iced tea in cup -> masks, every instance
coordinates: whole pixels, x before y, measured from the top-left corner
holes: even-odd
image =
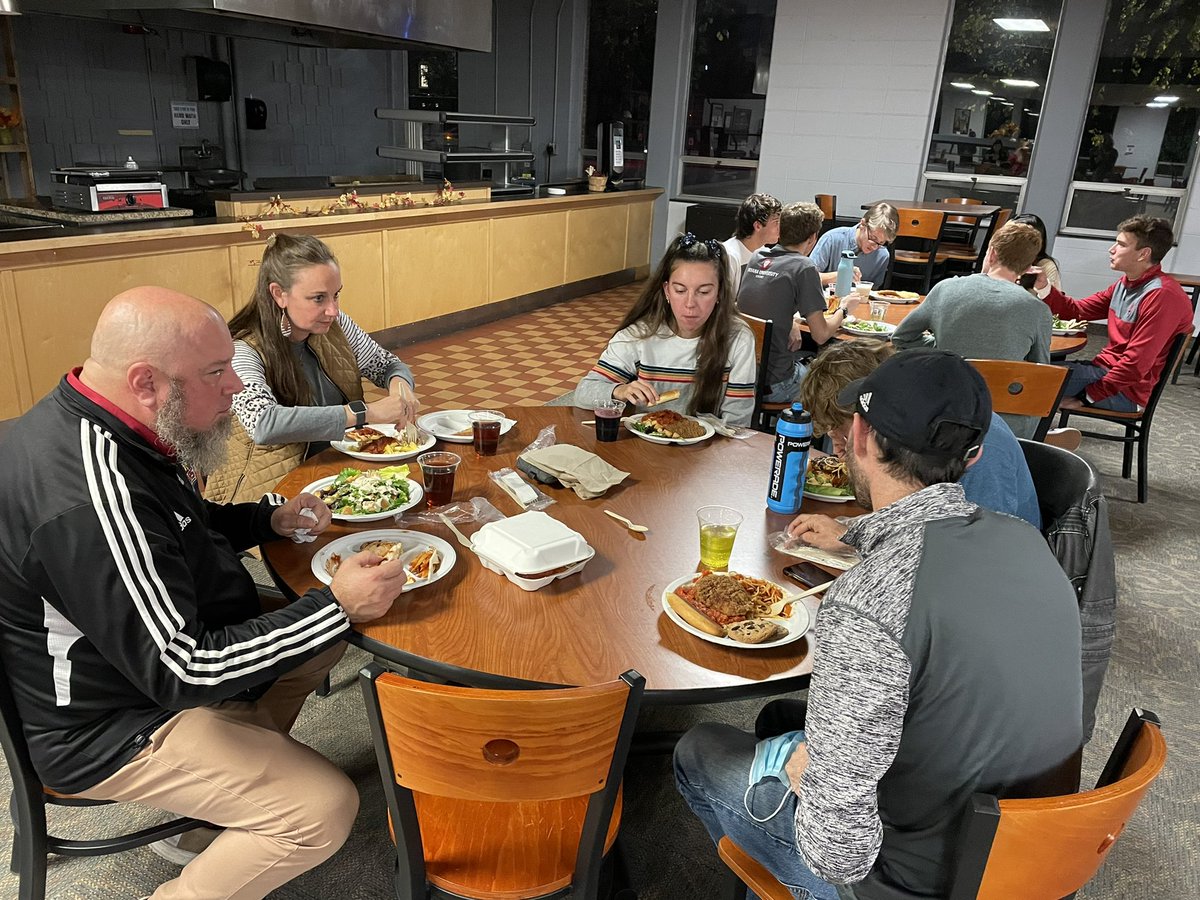
[[[490,410],[478,410],[470,413],[468,417],[472,425],[473,446],[476,454],[480,456],[496,455],[503,417],[502,413]]]
[[[620,400],[607,400],[595,404],[593,408],[597,440],[603,442],[612,442],[618,439],[620,419],[625,409],[625,402]]]
[[[728,567],[737,531],[744,518],[738,511],[724,506],[704,506],[697,511],[700,539],[700,562],[707,569],[724,569]]]
[[[890,303],[885,300],[872,300],[870,303],[870,314],[872,320],[881,322],[885,320]]]
[[[449,452],[436,451],[425,453],[417,457],[417,462],[421,469],[427,507],[433,508],[450,503],[453,495],[456,470],[461,461],[459,455]]]

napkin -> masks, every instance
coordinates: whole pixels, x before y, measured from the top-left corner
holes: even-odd
[[[570,444],[557,444],[550,446],[528,451],[521,455],[522,459],[556,476],[563,485],[572,488],[582,499],[591,499],[603,495],[609,488],[622,482],[630,474],[615,468],[595,454]]]
[[[315,535],[310,535],[310,528],[296,528],[291,536],[292,541],[297,544],[314,542],[317,539]],[[299,517],[311,519],[314,524],[318,521],[317,517],[314,511],[310,508],[305,507],[299,511]]]

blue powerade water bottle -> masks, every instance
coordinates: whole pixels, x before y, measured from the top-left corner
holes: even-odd
[[[843,250],[838,267],[836,279],[835,292],[839,299],[843,298],[850,294],[852,288],[854,273],[854,262],[856,255],[853,250]]]
[[[810,413],[805,412],[801,403],[795,402],[790,409],[784,410],[778,418],[767,501],[768,508],[773,512],[790,515],[796,514],[800,509],[807,468],[807,461],[813,432]]]

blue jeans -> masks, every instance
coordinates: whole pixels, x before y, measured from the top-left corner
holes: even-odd
[[[1103,378],[1109,370],[1092,362],[1066,362],[1069,373],[1063,396],[1077,397],[1092,407],[1122,412],[1130,412],[1137,411],[1137,405],[1120,393],[1114,394],[1100,401],[1093,403],[1086,399],[1085,391],[1087,387]]]
[[[799,387],[807,373],[807,359],[798,359],[794,361],[792,373],[779,382],[772,384],[763,399],[767,402],[793,402],[797,400]]]
[[[814,875],[805,864],[796,846],[794,824],[797,796],[778,781],[768,779],[754,787],[749,796],[750,809],[761,819],[774,811],[785,794],[789,797],[778,814],[765,823],[756,822],[747,813],[743,800],[756,742],[755,736],[724,724],[705,723],[691,729],[677,744],[674,756],[674,767],[677,787],[687,804],[702,822],[715,843],[726,834],[746,852],[764,865],[800,900],[839,900],[838,888]]]

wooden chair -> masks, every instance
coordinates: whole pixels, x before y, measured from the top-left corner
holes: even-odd
[[[899,225],[887,278],[887,288],[894,288],[897,279],[914,282],[916,286],[912,289],[923,295],[927,293],[933,281],[939,247],[947,214],[942,212],[902,208],[898,210]]]
[[[81,840],[64,838],[47,834],[46,805],[84,807],[109,805],[109,801],[90,800],[57,793],[45,787],[34,770],[22,727],[6,674],[0,664],[0,742],[13,784],[10,806],[14,832],[10,868],[18,877],[18,900],[44,900],[46,894],[47,854],[78,857],[107,855],[134,849],[209,824],[192,818],[178,818],[133,832],[103,839]]]
[[[1122,478],[1127,479],[1131,476],[1134,447],[1138,452],[1138,473],[1137,496],[1139,504],[1146,502],[1149,435],[1154,413],[1162,393],[1180,360],[1189,333],[1181,333],[1174,338],[1169,346],[1164,367],[1151,393],[1145,408],[1139,412],[1120,412],[1092,407],[1060,410],[1059,427],[1065,426],[1071,416],[1100,420],[1123,426],[1123,435],[1080,429],[1083,435],[1097,439],[1120,442],[1124,445],[1122,467]]]
[[[750,328],[754,336],[757,365],[755,400],[755,405],[751,421],[751,428],[767,433],[773,433],[774,422],[779,413],[791,406],[791,402],[770,402],[763,400],[770,388],[768,381],[768,365],[772,334],[773,322],[739,312],[739,316]]]
[[[993,216],[980,244],[966,243],[941,242],[937,256],[939,263],[945,263],[950,270],[959,270],[968,273],[981,271],[988,247],[996,231],[1007,223],[1012,214],[1011,209],[1001,209]]]
[[[1189,275],[1176,273],[1165,273],[1177,281],[1189,298],[1194,313],[1200,296],[1200,276]],[[1181,369],[1188,365],[1196,364],[1192,374],[1200,378],[1200,359],[1197,354],[1200,350],[1200,335],[1192,335],[1190,346],[1182,363],[1176,367],[1171,380],[1172,385],[1177,383]]]
[[[974,245],[977,237],[980,221],[979,217],[948,214],[944,236],[946,242]],[[982,205],[983,201],[975,198],[961,197],[939,198],[936,202],[948,205]]]
[[[1058,900],[1075,892],[1093,877],[1166,761],[1166,746],[1155,714],[1134,709],[1098,781],[1096,789],[1067,796],[999,801],[994,795],[975,794],[966,816],[948,900]],[[736,878],[730,898],[744,898],[746,886],[763,900],[790,900],[791,895],[768,870],[725,836],[718,843],[718,853]]]
[[[815,203],[821,210],[824,216],[819,234],[823,234],[833,228],[838,226],[836,219],[836,204],[837,200],[836,195],[824,194],[817,194],[815,197]]]
[[[430,683],[404,678],[372,663],[361,671],[360,677],[397,850],[395,896],[400,900],[429,897],[431,887],[469,898],[535,898],[558,894],[568,887],[572,898],[597,900],[602,859],[615,843],[621,815],[621,781],[645,681],[632,669],[610,684],[563,689],[489,690]]]
[[[1053,419],[1053,414],[1061,400],[1068,373],[1066,367],[1020,361],[970,359],[969,363],[982,375],[991,393],[993,410],[1000,414],[1035,416],[1041,420],[1033,436],[1033,440],[1043,441]]]

